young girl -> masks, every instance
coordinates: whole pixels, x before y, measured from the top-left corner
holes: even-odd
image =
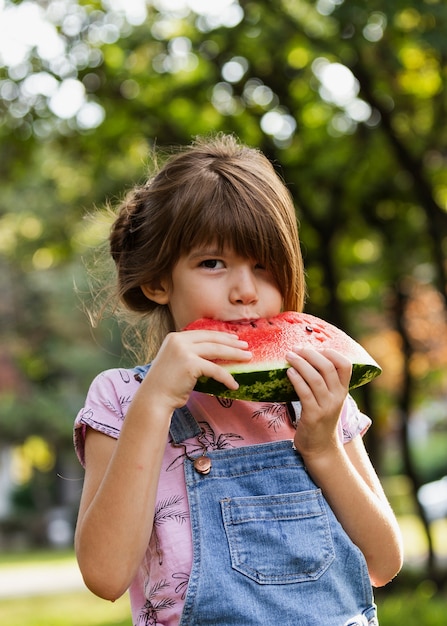
[[[234,390],[238,383],[215,359],[250,360],[250,353],[236,335],[213,331],[181,331],[188,323],[203,317],[244,323],[285,310],[303,310],[304,278],[294,207],[290,195],[266,158],[258,151],[241,145],[231,136],[219,136],[209,140],[200,140],[170,159],[152,180],[133,191],[121,206],[110,236],[111,253],[116,265],[119,296],[126,306],[147,319],[148,334],[142,347],[150,365],[105,371],[94,380],[75,424],[76,449],[86,471],[75,541],[78,561],[87,586],[97,595],[113,601],[129,589],[134,625],[260,625],[337,626],[378,624],[371,586],[385,585],[401,568],[402,553],[398,526],[362,443],[362,435],[371,424],[348,394],[351,366],[344,356],[332,350],[317,351],[290,346],[288,375],[301,401],[292,405],[225,400],[192,391],[199,376],[210,376]]]

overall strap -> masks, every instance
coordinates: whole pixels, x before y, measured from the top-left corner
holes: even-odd
[[[178,409],[175,409],[171,419],[170,432],[172,438],[175,443],[180,443],[185,440],[197,436],[202,432],[201,428],[186,405]],[[142,381],[148,372],[150,367],[150,363],[143,366],[138,366],[132,369],[136,379]]]
[[[170,433],[175,443],[180,443],[185,440],[193,437],[197,437],[202,431],[202,430],[198,423],[186,405],[178,409],[175,410],[171,420]]]

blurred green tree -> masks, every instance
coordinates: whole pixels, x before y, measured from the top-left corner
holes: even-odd
[[[370,351],[385,366],[382,378],[358,392],[358,400],[378,425],[369,435],[369,450],[380,468],[383,444],[397,433],[402,456],[393,471],[404,471],[412,481],[414,496],[422,482],[446,473],[445,458],[427,471],[417,463],[410,445],[411,416],[434,401],[445,401],[447,351],[446,316],[447,171],[446,89],[447,11],[442,0],[401,1],[285,0],[216,0],[211,3],[188,0],[145,2],[51,0],[15,3],[5,0],[0,24],[0,175],[3,189],[0,197],[1,329],[3,351],[21,375],[21,382],[4,390],[0,418],[3,439],[21,440],[27,432],[38,432],[60,444],[69,445],[72,418],[94,373],[119,359],[119,335],[112,324],[93,338],[73,292],[73,274],[82,291],[86,280],[79,260],[97,246],[105,231],[81,220],[92,207],[119,199],[124,189],[143,178],[152,148],[187,143],[194,135],[215,131],[235,132],[243,141],[260,147],[278,167],[296,200],[308,276],[308,311],[328,319],[364,341]],[[430,544],[429,568],[435,567],[430,528],[424,509],[420,509]],[[445,440],[447,428],[445,418],[438,425]]]

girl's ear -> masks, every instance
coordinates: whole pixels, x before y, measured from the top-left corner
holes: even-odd
[[[141,285],[141,289],[146,297],[150,300],[156,303],[161,305],[165,305],[169,303],[170,296],[169,295],[169,290],[167,286],[163,281],[157,287],[147,284]]]

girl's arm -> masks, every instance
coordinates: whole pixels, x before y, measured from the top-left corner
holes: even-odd
[[[321,489],[337,518],[353,542],[358,546],[365,556],[372,584],[377,587],[387,584],[398,572],[402,565],[402,549],[400,533],[396,520],[365,450],[361,436],[357,437],[347,444],[336,448],[332,452],[317,458],[305,460],[306,466],[313,479]]]
[[[75,547],[79,566],[87,586],[96,595],[114,601],[126,591],[135,575],[149,541],[152,525],[155,497],[161,464],[161,452],[167,441],[170,416],[144,403],[144,392],[131,404],[118,441],[91,429],[87,430],[85,446],[85,476],[75,536]]]
[[[134,578],[148,545],[151,533],[160,471],[173,410],[185,405],[199,375],[211,376],[235,390],[237,384],[229,373],[208,359],[230,359],[249,360],[251,356],[246,350],[246,343],[239,341],[235,335],[206,331],[192,331],[169,334],[130,405],[118,441],[90,429],[87,433],[85,447],[85,478],[76,531],[75,546],[78,562],[86,584],[94,593],[106,599],[115,600],[125,592]]]
[[[347,393],[351,372],[351,365],[347,359],[334,351],[317,352],[312,350],[302,350],[289,354],[291,366],[289,376],[296,389],[302,404],[302,411],[295,438],[295,446],[302,456],[312,478],[321,489],[337,518],[351,539],[364,554],[373,586],[383,586],[396,575],[402,566],[402,549],[400,533],[396,519],[386,498],[379,480],[366,452],[360,435],[344,446],[337,435],[337,424]]]

